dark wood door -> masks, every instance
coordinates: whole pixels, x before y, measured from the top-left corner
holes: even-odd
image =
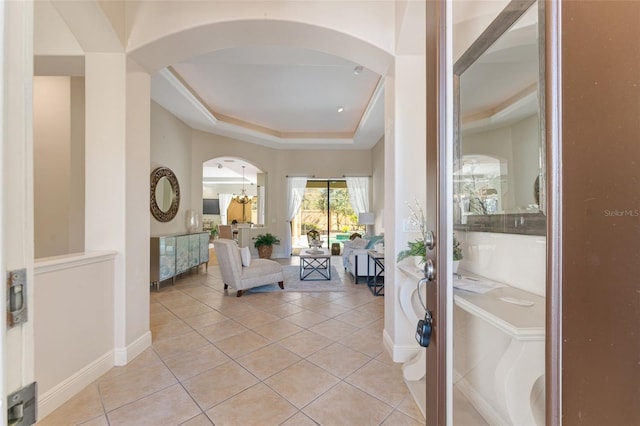
[[[566,1],[548,3],[549,31],[548,73],[553,81],[547,91],[552,108],[548,110],[551,158],[555,158],[549,183],[551,202],[548,309],[550,321],[547,360],[547,424],[584,425],[640,425],[640,39],[640,1]]]
[[[426,109],[427,113],[426,124],[427,203],[426,214],[428,228],[434,233],[435,243],[433,250],[428,250],[427,257],[435,267],[435,280],[427,284],[427,308],[433,313],[433,332],[430,345],[427,349],[426,385],[427,391],[426,420],[428,425],[446,425],[446,397],[447,393],[446,372],[447,334],[446,312],[447,302],[446,286],[448,245],[447,238],[447,202],[443,188],[448,175],[445,161],[446,143],[444,120],[445,104],[445,68],[444,35],[445,5],[443,1],[426,1],[426,26],[427,30],[426,53]]]

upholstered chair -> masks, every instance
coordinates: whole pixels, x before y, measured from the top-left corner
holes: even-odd
[[[214,241],[214,246],[224,285],[225,291],[230,286],[237,290],[237,297],[241,297],[245,290],[255,287],[268,284],[277,283],[281,289],[284,289],[284,277],[281,263],[268,259],[252,259],[248,250],[245,250],[245,254],[241,257],[241,250],[234,240],[224,239],[218,239]]]

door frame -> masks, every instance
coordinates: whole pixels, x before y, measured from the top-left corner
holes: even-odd
[[[452,203],[448,202],[452,196],[452,186],[450,178],[453,164],[452,142],[452,103],[451,6],[451,0],[435,0],[426,2],[426,209],[427,228],[434,233],[435,246],[433,250],[427,250],[427,259],[431,261],[435,269],[435,280],[427,285],[426,305],[433,315],[433,331],[430,345],[426,350],[426,425],[444,425],[452,422],[452,400],[453,390],[448,385],[452,380],[452,343],[450,326],[451,320],[447,307],[453,304],[453,293],[447,284],[452,262]]]

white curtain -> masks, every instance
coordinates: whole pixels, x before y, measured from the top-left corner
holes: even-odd
[[[285,253],[292,253],[292,247],[291,222],[299,210],[305,191],[307,181],[307,177],[289,177],[287,183],[287,221],[289,226],[286,227],[286,234],[284,239],[285,245]]]
[[[360,213],[369,212],[369,177],[345,177],[351,202],[352,208],[356,214]]]
[[[265,187],[263,186],[259,186],[258,189],[258,215],[257,220],[258,224],[265,225]]]
[[[233,195],[231,194],[219,194],[219,203],[221,219],[221,224],[223,225],[227,225],[227,210],[232,200]]]

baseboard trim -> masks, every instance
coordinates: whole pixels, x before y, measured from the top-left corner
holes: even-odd
[[[116,366],[122,366],[127,364],[131,360],[138,356],[152,344],[152,336],[150,331],[148,331],[131,344],[124,348],[118,348],[114,350],[114,362]]]
[[[42,419],[58,408],[113,367],[114,352],[110,351],[87,366],[38,397],[38,418]]]
[[[408,361],[414,358],[418,354],[419,348],[416,347],[416,345],[396,345],[390,336],[384,328],[383,333],[383,343],[389,354],[394,362],[399,363],[403,363]]]

